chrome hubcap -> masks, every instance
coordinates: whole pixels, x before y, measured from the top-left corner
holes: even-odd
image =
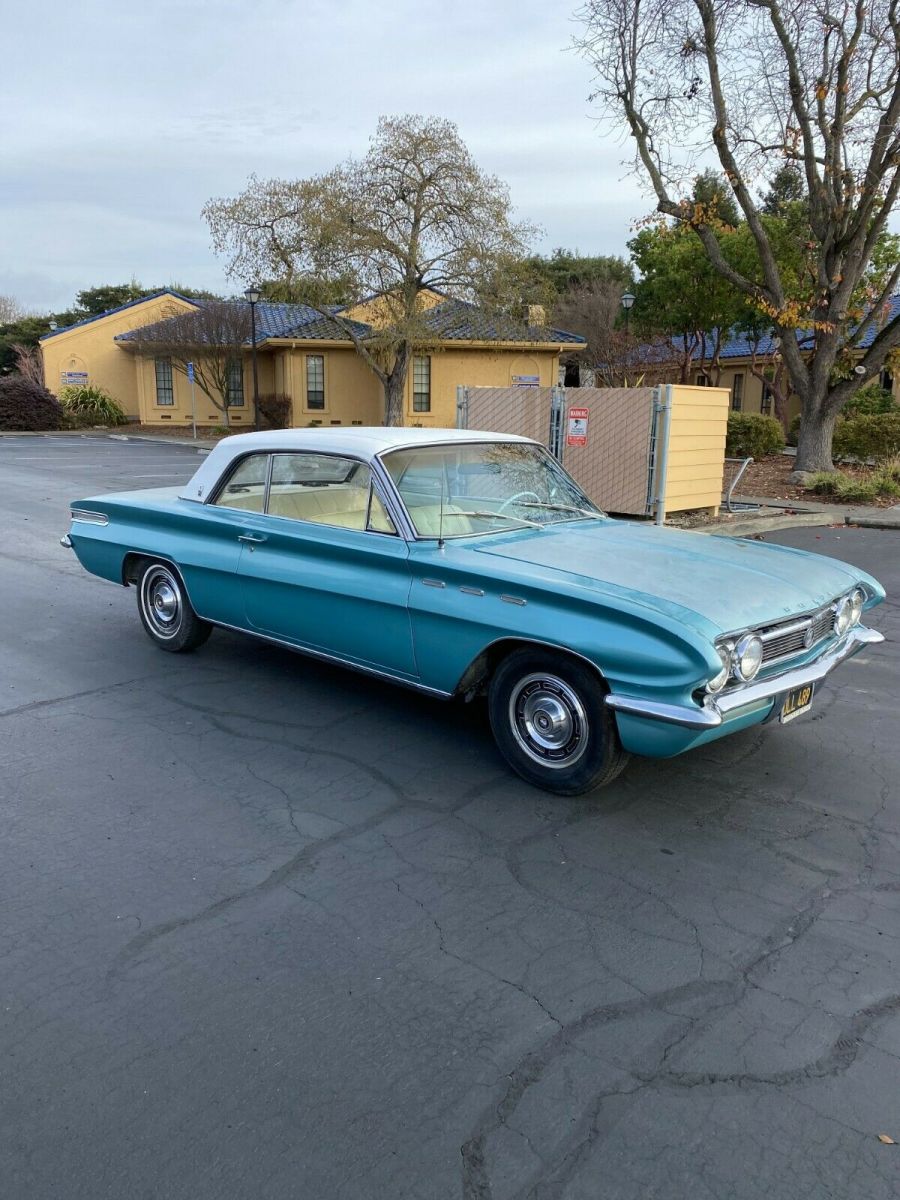
[[[179,586],[173,575],[166,568],[156,567],[146,572],[141,583],[141,598],[143,611],[151,628],[156,635],[163,638],[170,638],[176,635],[180,627],[183,608]]]
[[[586,750],[588,738],[588,722],[584,707],[576,692],[562,680],[552,675],[532,674],[519,681],[510,697],[509,713],[512,730],[521,748],[533,759],[542,765],[557,768],[569,767],[579,760]]]

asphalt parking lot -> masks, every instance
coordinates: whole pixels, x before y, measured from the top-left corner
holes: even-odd
[[[671,762],[635,762],[616,784],[586,800],[563,800],[532,790],[506,770],[491,742],[482,708],[442,705],[220,630],[196,655],[165,656],[141,632],[132,593],[87,575],[57,539],[66,530],[68,501],[106,490],[180,483],[200,461],[194,449],[102,438],[0,438],[0,612],[0,1003],[0,1192],[5,1200],[564,1200],[882,1199],[899,1195],[900,1144],[900,613],[900,533],[804,528],[772,538],[855,562],[880,577],[890,595],[873,620],[889,641],[841,668],[806,719],[737,736]]]

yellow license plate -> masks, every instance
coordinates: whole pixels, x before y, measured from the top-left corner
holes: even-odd
[[[814,685],[810,684],[802,687],[796,688],[786,694],[782,703],[780,718],[781,723],[785,723],[807,711],[811,707],[814,691]]]

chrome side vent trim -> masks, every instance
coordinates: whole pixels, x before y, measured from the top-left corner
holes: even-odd
[[[104,526],[109,525],[109,517],[103,513],[90,510],[80,509],[70,509],[70,517],[72,521],[77,521]]]

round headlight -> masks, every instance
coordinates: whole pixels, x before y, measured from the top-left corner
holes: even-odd
[[[736,645],[733,654],[733,667],[736,677],[743,682],[748,682],[754,678],[762,665],[763,653],[763,643],[758,636],[750,634],[741,638]]]
[[[851,627],[859,623],[862,613],[865,601],[865,594],[861,588],[857,588],[850,594],[850,623]]]
[[[726,685],[730,675],[732,662],[731,657],[731,652],[729,648],[716,646],[716,650],[722,665],[721,670],[706,683],[706,692],[714,694],[721,692]]]
[[[850,596],[843,596],[837,603],[835,607],[835,616],[834,627],[836,635],[841,636],[847,632],[852,623],[852,604]]]

